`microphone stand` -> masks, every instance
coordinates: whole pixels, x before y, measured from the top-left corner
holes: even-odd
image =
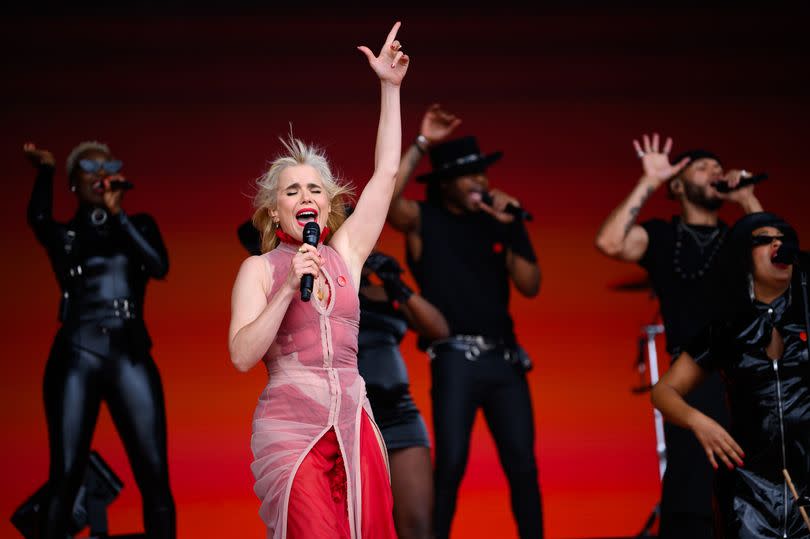
[[[650,389],[659,381],[658,361],[656,343],[656,336],[664,332],[664,326],[660,324],[649,324],[642,327],[641,345],[646,339],[646,349],[647,365],[650,375]],[[666,444],[664,436],[664,424],[663,417],[660,411],[653,407],[653,413],[656,442],[656,453],[658,457],[658,463],[659,479],[662,480],[667,466],[666,457]],[[635,536],[639,538],[648,537],[649,532],[653,525],[660,515],[660,500],[654,507],[644,524],[643,529]]]

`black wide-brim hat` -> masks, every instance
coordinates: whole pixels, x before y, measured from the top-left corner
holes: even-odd
[[[429,155],[433,169],[430,173],[421,175],[416,178],[418,182],[424,183],[483,172],[502,157],[503,153],[499,151],[489,154],[482,154],[474,136],[469,136],[446,142],[430,148]]]

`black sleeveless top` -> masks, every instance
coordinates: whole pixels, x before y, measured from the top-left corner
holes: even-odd
[[[502,224],[483,212],[454,215],[444,208],[428,202],[420,202],[422,254],[420,260],[415,260],[411,252],[407,251],[407,262],[420,288],[421,295],[440,310],[448,322],[451,334],[478,335],[503,340],[510,345],[515,343],[512,319],[508,311],[510,290],[508,271],[506,265],[506,252],[511,238],[510,225]],[[426,347],[429,343],[420,338],[420,347]]]

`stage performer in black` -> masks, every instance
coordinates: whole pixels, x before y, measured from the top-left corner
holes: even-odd
[[[715,537],[747,539],[785,538],[810,539],[810,520],[804,523],[799,507],[810,509],[807,497],[810,486],[810,360],[808,356],[808,323],[807,290],[808,256],[799,256],[797,234],[789,224],[773,214],[762,212],[746,215],[732,227],[710,278],[712,320],[689,344],[653,389],[653,403],[669,421],[693,432],[717,474],[715,484],[717,528]],[[720,371],[727,390],[732,425],[727,430],[710,417],[688,404],[683,398],[713,371]],[[794,488],[800,498],[797,504],[792,492]]]
[[[719,193],[714,184],[723,182],[733,189],[745,175],[743,170],[724,170],[718,155],[704,150],[689,150],[670,160],[671,138],[662,143],[657,133],[634,142],[635,150],[642,164],[643,174],[630,194],[606,219],[596,238],[596,246],[604,254],[621,261],[638,263],[647,271],[659,302],[665,330],[667,351],[674,360],[693,336],[708,322],[707,276],[729,229],[719,218],[719,210],[725,201],[736,202],[747,213],[763,210],[750,185],[725,194]],[[712,534],[711,486],[713,473],[706,460],[702,448],[691,432],[671,423],[665,423],[665,433],[667,466],[662,485],[660,533],[661,538],[710,538]],[[690,404],[725,426],[728,420],[720,377],[715,374],[688,397]],[[640,210],[660,186],[666,186],[670,197],[679,203],[681,212],[669,221],[655,218],[636,225]]]
[[[490,187],[487,171],[503,154],[482,154],[474,137],[445,141],[461,120],[435,104],[425,113],[419,135],[403,156],[388,219],[389,224],[405,235],[408,263],[424,297],[441,311],[449,324],[450,336],[442,340],[419,339],[431,358],[432,398],[435,445],[435,529],[438,539],[449,538],[459,488],[466,466],[474,417],[481,408],[494,439],[511,490],[511,504],[520,537],[536,539],[543,536],[541,501],[535,453],[535,425],[526,372],[530,366],[528,355],[517,343],[509,310],[510,280],[520,294],[531,298],[539,293],[540,272],[530,239],[522,220],[506,209],[510,204],[513,211],[521,205],[515,198]],[[402,191],[424,153],[429,150],[433,171],[417,179],[427,184],[427,200],[419,202],[402,197]]]
[[[25,154],[38,171],[28,210],[28,222],[49,258],[61,290],[60,327],[53,344],[44,375],[43,392],[50,444],[50,465],[47,502],[41,507],[40,537],[65,539],[68,520],[88,462],[91,442],[102,400],[106,403],[126,450],[142,497],[144,528],[149,538],[175,538],[175,509],[169,483],[164,399],[158,370],[150,354],[151,341],[143,319],[146,285],[150,278],[162,279],[168,272],[168,256],[155,221],[147,214],[128,215],[121,207],[124,191],[131,186],[120,174],[122,163],[114,158],[108,146],[97,142],[83,142],[71,152],[66,162],[70,190],[76,194],[78,205],[74,218],[63,224],[52,219],[54,162],[53,154],[26,143]]]

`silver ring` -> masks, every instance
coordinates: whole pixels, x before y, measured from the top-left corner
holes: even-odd
[[[638,158],[643,158],[646,153],[642,151],[637,151],[637,154]]]
[[[751,173],[744,169],[743,169],[740,171],[741,177],[749,177],[752,175]]]

